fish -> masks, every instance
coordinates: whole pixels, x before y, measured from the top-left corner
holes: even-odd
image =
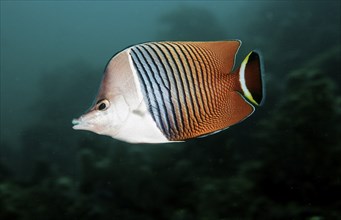
[[[133,45],[119,52],[111,58],[106,67],[97,96],[94,103],[87,112],[78,118],[72,120],[73,129],[91,131],[98,134],[110,136],[115,139],[130,143],[158,143],[179,142],[214,134],[242,121],[247,118],[254,112],[255,108],[263,104],[265,94],[263,75],[263,65],[260,53],[255,50],[248,53],[238,68],[234,69],[236,56],[241,44],[241,40],[205,41],[204,42],[190,41],[173,41],[149,42]]]

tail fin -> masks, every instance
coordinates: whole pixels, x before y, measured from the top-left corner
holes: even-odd
[[[251,51],[245,58],[241,64],[240,68],[236,71],[238,71],[240,85],[242,92],[243,96],[254,105],[258,106],[263,104],[265,95],[263,78],[262,77],[262,67],[261,58],[259,54],[255,51]]]

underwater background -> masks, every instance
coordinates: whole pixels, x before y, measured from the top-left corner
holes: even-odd
[[[0,157],[0,219],[48,220],[103,219],[136,220],[218,220],[241,219],[303,219],[308,220],[341,219],[341,161],[340,26],[340,1],[59,1],[1,1],[1,134]],[[249,119],[215,135],[180,143],[153,145],[143,144],[135,145],[125,143],[89,132],[72,130],[71,120],[82,113],[93,102],[107,61],[116,53],[133,44],[149,41],[172,40],[220,40],[239,39],[244,42],[237,57],[237,66],[250,49],[258,49],[264,57],[266,88],[266,101]]]

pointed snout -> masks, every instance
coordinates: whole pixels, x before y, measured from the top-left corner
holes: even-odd
[[[73,127],[72,128],[76,130],[80,130],[81,124],[81,120],[79,119],[73,119],[72,121]]]
[[[72,121],[73,127],[71,127],[75,130],[88,130],[90,126],[89,124],[85,122],[83,117],[78,117],[80,118],[74,119]]]
[[[78,118],[72,120],[73,127],[72,128],[76,130],[92,130],[95,124],[96,116],[95,112],[93,111],[91,111],[83,115]]]

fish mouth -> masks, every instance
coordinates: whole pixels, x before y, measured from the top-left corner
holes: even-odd
[[[72,128],[76,130],[77,130],[77,126],[80,124],[80,120],[78,119],[73,119],[72,121],[73,127]]]
[[[89,128],[90,126],[91,128],[91,124],[90,124],[85,121],[84,121],[82,117],[81,117],[77,119],[73,119],[72,121],[73,127],[71,127],[75,130],[88,130]]]

